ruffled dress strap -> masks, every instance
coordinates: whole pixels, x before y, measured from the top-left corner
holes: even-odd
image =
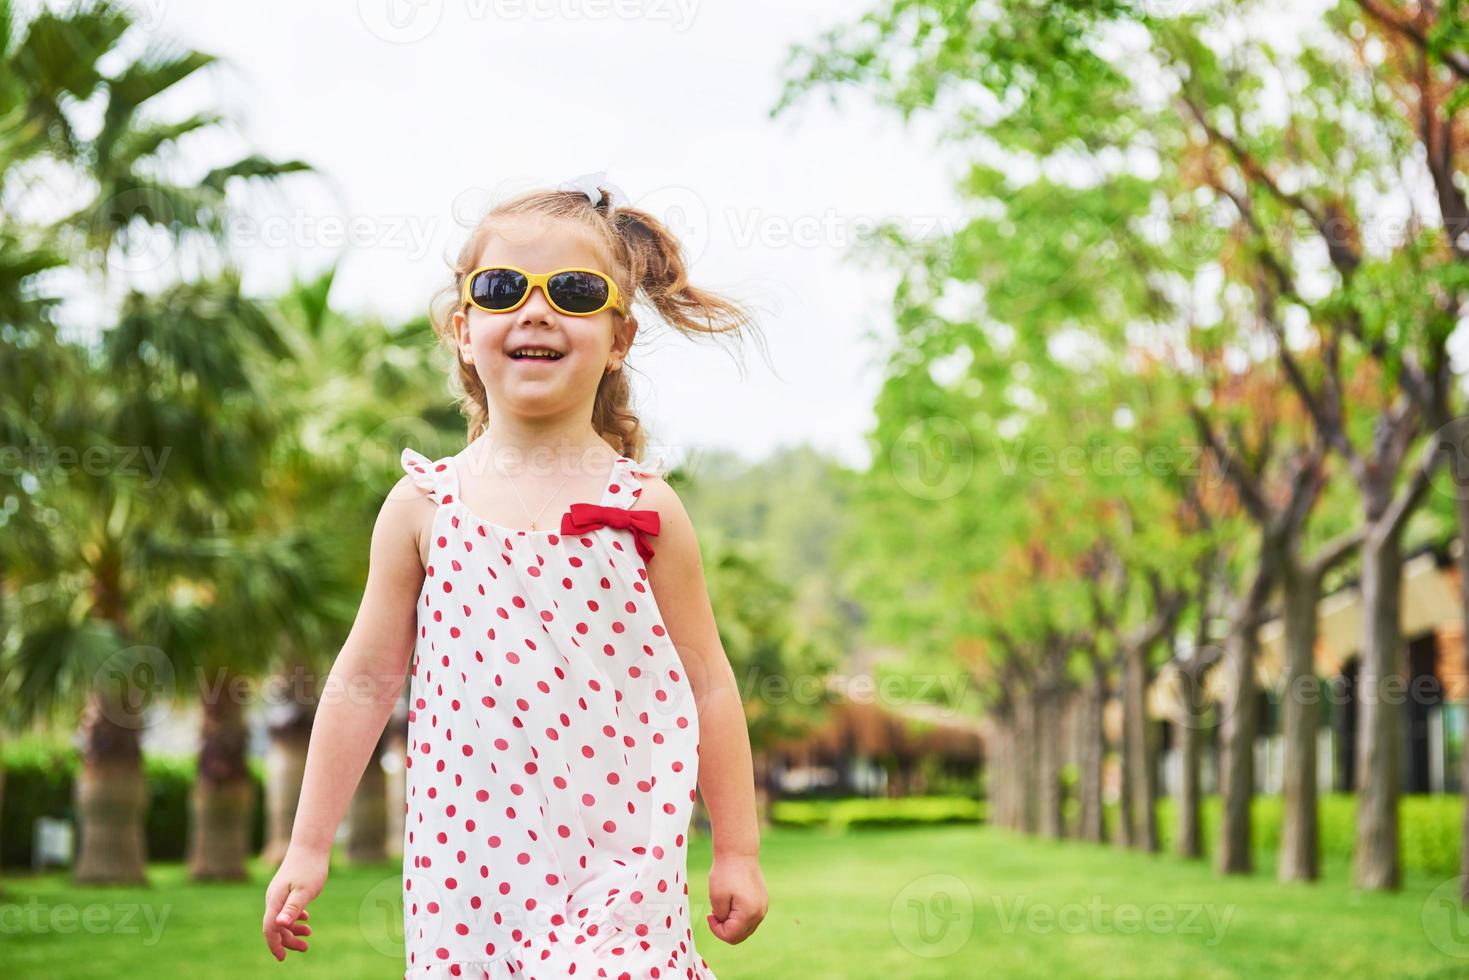
[[[615,462],[616,472],[603,504],[628,509],[634,508],[643,491],[643,486],[638,477],[664,477],[672,468],[668,462],[660,457],[645,461],[638,461],[622,455]]]
[[[453,457],[443,457],[433,461],[411,447],[405,447],[401,452],[400,461],[405,473],[439,505],[447,504],[458,498],[457,473],[453,464]]]

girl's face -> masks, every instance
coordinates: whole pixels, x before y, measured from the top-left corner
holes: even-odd
[[[598,385],[609,366],[620,366],[636,330],[635,320],[623,320],[611,308],[590,316],[569,316],[556,311],[538,286],[517,310],[496,314],[465,304],[453,316],[460,359],[473,365],[491,401],[505,411],[531,416],[576,412],[589,416]],[[487,239],[474,268],[507,264],[538,273],[569,267],[592,268],[612,275],[613,270],[575,225],[565,220],[524,218],[503,222],[498,232]],[[561,353],[560,359],[516,359],[511,353],[523,347],[545,348]]]

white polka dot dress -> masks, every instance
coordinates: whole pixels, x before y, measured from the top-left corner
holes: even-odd
[[[715,978],[694,946],[688,902],[686,845],[697,780],[699,727],[693,693],[649,587],[645,563],[657,531],[657,511],[633,508],[642,490],[636,476],[655,472],[624,456],[615,461],[600,504],[574,504],[552,530],[520,530],[485,522],[460,503],[457,465],[467,452],[433,461],[408,447],[400,456],[404,470],[436,503],[411,670],[403,876],[406,978],[509,980]]]

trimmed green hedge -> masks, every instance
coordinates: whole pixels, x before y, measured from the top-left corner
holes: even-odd
[[[951,823],[977,823],[982,820],[983,802],[963,797],[925,796],[890,799],[886,798],[852,798],[833,800],[783,800],[772,803],[771,821],[779,825],[803,827],[822,827],[838,831],[850,828],[911,826]]]
[[[1402,867],[1434,874],[1458,875],[1465,799],[1458,795],[1409,795],[1402,797],[1398,816]],[[1354,850],[1356,797],[1352,794],[1334,793],[1321,795],[1318,813],[1320,847],[1323,856],[1351,861]],[[1252,800],[1252,850],[1272,853],[1279,850],[1284,800],[1278,795],[1260,795]],[[1211,856],[1217,844],[1222,798],[1213,794],[1202,801],[1200,819],[1202,842],[1206,856]],[[1171,851],[1176,829],[1175,800],[1166,797],[1158,800],[1157,815],[1160,847]],[[1117,819],[1117,804],[1103,807],[1109,835]],[[1074,818],[1075,802],[1069,800],[1068,815]]]
[[[974,823],[983,819],[984,803],[963,797],[928,796],[904,798],[849,798],[830,800],[783,800],[772,803],[772,821],[778,825],[843,830],[848,828],[912,826],[948,823]],[[1464,802],[1458,795],[1411,795],[1403,797],[1399,808],[1403,868],[1445,875],[1458,874]],[[1319,830],[1322,855],[1351,861],[1354,847],[1356,799],[1352,794],[1325,794],[1320,799]],[[1282,802],[1280,796],[1256,796],[1252,805],[1253,849],[1258,852],[1277,852],[1281,836]],[[1201,809],[1201,830],[1205,854],[1211,856],[1217,840],[1222,799],[1216,795],[1204,798]],[[1176,823],[1174,800],[1160,798],[1157,810],[1160,845],[1165,851],[1172,848]],[[1116,803],[1103,807],[1109,837],[1118,817]],[[1067,824],[1074,826],[1076,801],[1067,800]]]
[[[0,746],[0,763],[4,768],[3,800],[0,804],[0,866],[27,868],[31,865],[33,821],[42,816],[76,821],[73,788],[80,759],[74,747],[23,739]],[[150,796],[146,825],[147,854],[150,861],[183,861],[186,856],[189,821],[189,802],[198,764],[193,757],[144,756],[144,770]],[[252,848],[256,853],[263,847],[265,832],[264,807],[257,806],[252,817]],[[263,763],[253,758],[248,764],[257,785],[258,799],[263,799]]]

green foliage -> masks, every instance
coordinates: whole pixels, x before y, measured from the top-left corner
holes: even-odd
[[[1007,980],[1069,980],[1082,977],[1282,980],[1321,975],[1344,978],[1449,978],[1463,975],[1462,964],[1424,934],[1426,905],[1443,880],[1409,875],[1401,893],[1362,896],[1351,888],[1348,868],[1330,864],[1322,881],[1306,890],[1280,887],[1268,874],[1221,879],[1199,862],[1019,837],[996,829],[958,824],[837,834],[773,826],[761,834],[761,869],[771,897],[770,913],[752,938],[732,947],[709,935],[707,877],[712,855],[707,836],[690,839],[688,885],[694,943],[719,979],[820,977],[835,980],[951,980],[995,977]],[[211,980],[255,980],[271,970],[258,930],[241,925],[247,912],[258,917],[261,895],[274,870],[255,858],[249,881],[193,885],[180,865],[154,865],[147,888],[110,888],[105,898],[57,873],[1,884],[15,893],[2,910],[9,921],[23,921],[32,900],[45,912],[102,905],[168,915],[155,936],[145,915],[129,913],[128,928],[99,928],[88,934],[57,927],[16,929],[3,938],[7,977],[88,980],[97,976],[197,975],[204,963]],[[403,971],[401,897],[393,892],[395,869],[386,865],[356,867],[334,859],[328,886],[311,906],[310,952],[277,969],[299,980],[385,976]],[[915,943],[938,915],[963,926],[962,942],[936,956],[932,939],[956,935],[940,926]]]
[[[34,821],[43,816],[59,819],[74,819],[72,792],[77,759],[75,750],[65,746],[55,746],[33,741],[0,744],[0,766],[4,771],[3,795],[0,799],[0,865],[30,867]]]
[[[80,762],[75,748],[34,739],[24,739],[0,745],[0,765],[4,770],[4,790],[0,805],[0,866],[30,868],[34,821],[41,816],[72,821],[76,834],[74,789]],[[145,829],[146,852],[150,861],[184,861],[189,838],[190,801],[197,773],[197,760],[186,757],[163,757],[152,755],[144,757],[144,774],[149,798]],[[250,847],[253,854],[263,847],[265,836],[265,810],[258,804],[251,815]],[[249,761],[258,799],[263,801],[264,769],[258,759]]]
[[[752,745],[758,749],[775,739],[784,739],[819,721],[825,704],[824,691],[820,684],[792,684],[800,679],[819,681],[834,666],[836,650],[810,634],[793,615],[791,587],[771,577],[769,569],[741,549],[732,546],[716,554],[706,568],[706,581],[711,603],[719,612],[717,623],[721,644],[730,662],[744,703]]]
[[[982,801],[963,797],[945,796],[892,798],[850,798],[834,800],[780,800],[771,804],[771,821],[778,825],[795,827],[822,828],[835,832],[867,827],[917,826],[950,823],[978,823],[983,819],[984,805]]]
[[[1435,875],[1456,875],[1459,869],[1465,801],[1461,795],[1407,795],[1401,798],[1399,815],[1402,867]],[[1319,839],[1323,859],[1350,861],[1354,852],[1356,799],[1352,794],[1331,793],[1320,796],[1319,817]],[[1280,847],[1283,799],[1277,795],[1257,795],[1252,799],[1251,818],[1252,848],[1258,853],[1274,854]],[[1206,856],[1211,855],[1218,840],[1221,800],[1218,796],[1204,797],[1200,812],[1201,839]],[[1159,799],[1157,813],[1160,848],[1170,850],[1176,837],[1176,812],[1173,798]],[[1115,825],[1117,806],[1112,803],[1103,808],[1110,827]]]

